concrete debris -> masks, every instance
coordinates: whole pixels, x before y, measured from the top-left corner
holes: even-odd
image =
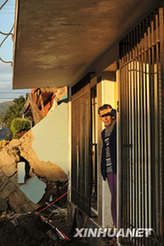
[[[0,211],[6,211],[8,207],[8,200],[6,199],[0,199]]]
[[[4,211],[1,213],[0,220],[4,220],[7,216],[7,212],[5,211]]]
[[[67,180],[67,176],[61,167],[60,167],[56,164],[49,161],[45,162],[46,161],[40,161],[35,152],[32,146],[34,139],[35,141],[32,130],[29,130],[24,136],[19,139],[13,139],[5,148],[6,151],[11,158],[15,160],[14,152],[14,148],[18,148],[20,151],[21,156],[22,156],[30,163],[30,167],[34,170],[34,172],[37,176],[44,177],[48,180],[51,181],[60,181],[64,182]]]
[[[0,245],[7,246],[12,246],[10,245],[19,246],[33,246],[37,245],[48,246],[59,246],[68,245],[68,240],[64,240],[64,238],[60,239],[60,235],[58,234],[64,235],[68,235],[70,230],[71,225],[71,221],[61,213],[59,217],[62,217],[62,224],[59,220],[58,223],[53,222],[56,220],[55,214],[50,221],[48,218],[49,217],[36,215],[33,213],[27,213],[23,215],[15,215],[8,218],[4,216],[3,219],[0,219]],[[69,243],[70,246],[86,246],[88,245],[83,239],[77,238],[73,238]]]
[[[0,151],[0,245],[7,246],[33,246],[37,245],[44,246],[57,246],[66,245],[64,240],[60,240],[60,236],[69,234],[71,226],[71,222],[68,217],[68,212],[66,207],[67,203],[67,196],[61,197],[63,198],[45,210],[43,210],[49,204],[54,201],[66,192],[68,188],[67,180],[67,176],[60,166],[50,162],[40,161],[37,156],[32,147],[33,138],[32,131],[30,131],[18,140],[12,140],[4,149]],[[80,246],[87,245],[76,239],[72,242],[68,243],[73,246],[79,245]],[[35,213],[42,210],[43,212],[38,215]],[[25,165],[19,162],[25,161]],[[20,157],[18,154],[19,151]]]
[[[48,203],[51,195],[51,200],[55,200],[57,198],[67,190],[67,186],[66,181],[58,181],[60,180],[54,181],[48,180],[46,176],[45,177],[41,170],[42,177],[37,174],[40,172],[35,173],[35,171],[40,169],[39,165],[35,170],[31,168],[31,163],[28,159],[29,155],[22,156],[24,152],[19,144],[18,140],[13,140],[14,144],[9,145],[4,149],[0,151],[0,199],[4,202],[0,202],[0,211],[6,210],[11,212],[18,213],[32,212],[41,206],[47,201]],[[27,168],[27,164],[19,163],[17,149],[19,153],[20,151],[21,158],[29,163],[28,171]],[[62,202],[66,203],[66,198],[62,198]],[[60,205],[60,202],[57,204]],[[24,183],[25,184],[19,184]]]
[[[2,150],[0,153],[0,164],[1,168],[2,168],[7,165],[9,167],[13,164],[15,163],[15,159],[10,156],[6,151]]]
[[[52,206],[51,209],[51,211],[56,217],[62,214],[65,218],[66,217],[68,216],[68,212],[66,208],[62,208],[58,207],[52,210]],[[46,202],[47,206],[49,203]]]
[[[14,163],[10,165],[3,166],[2,169],[7,177],[9,178],[13,176],[17,171],[16,168],[16,164]]]
[[[25,180],[25,174],[26,176],[25,167],[25,163],[23,162],[18,162],[17,166],[18,178],[18,183],[20,184],[24,184]]]
[[[14,192],[9,195],[9,204],[12,209],[13,210],[17,213],[24,213],[28,211],[33,211],[35,206],[34,205],[36,204],[31,203],[19,189],[16,189]],[[37,205],[36,207],[38,207]]]
[[[15,227],[19,225],[19,223],[17,219],[18,218],[15,218],[11,220],[11,222]]]
[[[37,176],[34,177],[29,179],[28,179],[24,185],[20,185],[19,188],[26,196],[30,200],[35,204],[37,204],[42,198],[45,193],[46,185],[45,183],[40,180],[39,180]]]
[[[4,148],[0,153],[0,199],[4,200],[4,203],[1,202],[1,204],[6,204],[6,201],[8,201],[8,207],[5,209],[18,213],[22,211],[32,211],[37,208],[41,205],[36,205],[29,201],[27,197],[19,190],[19,185],[17,181],[17,169],[15,160],[11,157],[7,153]]]

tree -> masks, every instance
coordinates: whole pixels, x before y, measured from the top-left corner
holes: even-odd
[[[8,109],[6,113],[2,119],[2,122],[4,122],[6,126],[6,127],[10,129],[12,120],[16,118],[20,118],[22,117],[22,113],[21,112],[23,108],[26,101],[24,97],[22,96],[20,96],[20,97],[13,100],[14,104],[13,105],[8,107]]]
[[[10,128],[14,138],[15,138],[16,134],[17,133],[23,131],[27,131],[29,130],[31,125],[30,126],[30,122],[24,119],[20,118],[16,118],[14,119],[13,119],[11,123],[11,127]]]

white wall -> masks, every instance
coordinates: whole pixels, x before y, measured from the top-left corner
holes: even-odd
[[[40,161],[50,162],[54,163],[62,168],[65,173],[68,174],[68,119],[68,104],[66,103],[62,103],[52,112],[50,113],[32,129],[33,137],[34,135],[34,140],[32,144],[32,146],[36,154]]]
[[[106,103],[111,105],[115,110],[116,108],[116,102],[117,104],[116,99],[116,82],[108,80],[103,80],[104,92],[104,98],[103,100],[105,104],[106,104]]]

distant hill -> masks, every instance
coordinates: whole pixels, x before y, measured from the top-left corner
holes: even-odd
[[[14,104],[13,103],[12,101],[7,101],[9,102],[4,102],[0,103],[0,119],[4,116],[7,111],[8,107]]]

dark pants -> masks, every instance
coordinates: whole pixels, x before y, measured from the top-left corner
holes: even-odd
[[[115,227],[117,227],[117,174],[113,173],[115,174],[111,173],[108,173],[107,175],[108,183],[111,194],[111,209],[112,217]]]

